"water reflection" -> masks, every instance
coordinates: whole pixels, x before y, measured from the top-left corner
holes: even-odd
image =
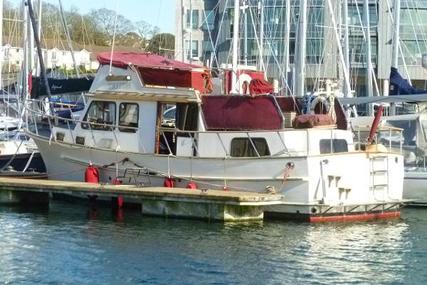
[[[230,223],[212,223],[171,219],[153,218],[141,216],[140,211],[111,212],[109,208],[97,208],[94,214],[85,206],[54,203],[48,212],[21,211],[0,207],[0,226],[2,230],[0,242],[0,282],[10,283],[131,284],[139,283],[158,284],[290,284],[310,283],[397,284],[401,283],[424,284],[427,279],[424,266],[427,261],[427,211],[404,210],[404,219],[370,223],[334,224],[309,224],[288,222]]]

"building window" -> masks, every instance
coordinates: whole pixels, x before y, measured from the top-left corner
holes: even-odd
[[[93,101],[90,105],[81,125],[82,128],[85,129],[102,130],[109,131],[113,130],[116,123],[115,115],[116,111],[116,105],[114,102],[102,101]]]
[[[322,154],[331,153],[348,152],[348,148],[347,141],[344,139],[321,139],[320,142],[320,153]]]
[[[191,46],[191,54],[190,51],[189,42],[191,41],[186,40],[185,42],[186,46],[186,53],[188,56],[188,58],[198,58],[199,56],[199,51],[198,42],[197,40],[193,40]]]
[[[205,30],[209,30],[210,31],[214,30],[215,26],[215,12],[212,10],[206,10],[204,13],[202,28]]]
[[[254,157],[263,156],[269,156],[270,152],[265,138],[234,138],[231,142],[231,146],[230,155],[233,157]]]
[[[186,26],[187,28],[198,29],[199,25],[199,10],[187,10],[187,14],[186,12],[187,17],[186,22]],[[191,14],[189,13],[192,13],[192,20],[191,18]]]
[[[121,103],[119,107],[119,130],[122,132],[136,132],[138,127],[139,108],[138,104],[134,103]]]

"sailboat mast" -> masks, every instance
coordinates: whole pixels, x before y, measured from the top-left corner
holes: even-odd
[[[363,19],[365,31],[366,54],[366,61],[367,65],[366,74],[366,78],[367,96],[372,98],[373,94],[373,89],[372,70],[373,72],[372,63],[372,54],[371,45],[370,28],[369,5],[369,0],[364,0],[363,9]],[[368,115],[371,115],[373,112],[372,107],[368,107]]]
[[[349,43],[349,38],[348,17],[348,0],[343,0],[342,3],[342,17],[341,21],[342,23],[342,28],[344,32],[343,37],[343,47],[344,67],[346,70],[346,74],[349,75],[350,73],[350,61],[349,48],[350,50]],[[343,93],[345,97],[351,97],[350,94],[351,91],[348,85],[349,84],[343,84]]]
[[[242,7],[244,14],[244,63],[246,67],[248,64],[248,29],[247,25],[248,23],[248,19],[247,10],[248,6],[246,2],[246,0],[244,0],[243,3],[243,7]]]
[[[192,0],[190,0],[189,3],[189,10],[190,16],[189,14],[190,19],[189,36],[189,46],[188,44],[189,49],[188,54],[189,52],[189,57],[188,57],[190,64],[192,61],[193,56],[192,53],[192,39],[193,21],[193,15],[192,4]]]
[[[2,57],[4,56],[3,49],[3,36],[2,38],[3,32],[2,34],[3,26],[3,0],[0,0],[0,48],[1,46],[0,51],[2,53]],[[3,64],[3,60],[1,59],[0,59],[0,87],[2,90],[3,86],[2,77]]]
[[[28,13],[31,23],[32,28],[34,35],[34,37],[36,44],[38,56],[41,69],[41,75],[43,79],[46,89],[47,96],[50,100],[51,94],[50,89],[47,78],[46,71],[44,64],[44,61],[42,53],[41,46],[39,39],[38,31],[33,9],[32,6],[32,0],[28,0],[27,2],[28,6]]]
[[[305,96],[305,69],[306,47],[307,20],[307,0],[300,0],[299,16],[298,35],[297,55],[295,68],[296,78],[295,90],[294,94],[297,96]]]
[[[25,0],[22,1],[23,15],[23,57],[24,55],[22,70],[21,69],[22,89],[22,98],[27,98],[29,91],[28,77],[29,71],[29,54],[30,54],[28,38],[29,23],[28,18],[28,7],[25,3]]]
[[[237,84],[238,61],[238,53],[239,31],[239,20],[240,4],[239,0],[234,0],[234,19],[233,26],[232,57],[232,78],[231,93],[234,94],[238,94],[239,92]]]
[[[395,0],[394,3],[394,34],[393,39],[392,60],[392,67],[398,68],[399,49],[400,41],[400,16],[401,4],[401,0]]]
[[[38,32],[39,38],[41,35],[42,17],[42,0],[39,0],[38,3]],[[39,77],[41,72],[40,64],[39,61],[37,61],[36,66],[36,76]],[[40,42],[40,37],[39,40]]]
[[[259,70],[261,70],[265,71],[264,68],[264,57],[263,53],[264,45],[264,16],[265,18],[264,11],[265,11],[264,6],[264,0],[261,0],[257,3],[259,4],[260,18],[260,27],[259,38],[260,42],[259,55]]]
[[[290,0],[286,0],[285,5],[285,25],[284,46],[284,72],[283,85],[283,89],[286,90],[286,95],[288,92],[288,88],[287,88],[289,81],[289,77],[288,79],[290,68],[290,62],[289,57],[290,47],[289,49],[290,41],[290,23],[291,2]]]

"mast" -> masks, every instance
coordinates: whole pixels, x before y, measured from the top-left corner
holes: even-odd
[[[49,86],[45,68],[44,63],[41,47],[41,45],[39,39],[38,31],[33,9],[32,6],[32,0],[28,0],[27,2],[28,6],[28,12],[30,20],[32,25],[31,25],[33,30],[35,42],[36,44],[39,61],[41,69],[41,75],[43,79],[46,89],[47,96],[50,100],[51,95],[50,88]]]
[[[263,53],[264,43],[264,0],[261,0],[258,2],[260,14],[260,35],[259,37],[260,41],[259,58],[260,70],[264,70],[264,57]]]
[[[3,64],[3,59],[4,55],[3,50],[3,36],[2,38],[3,31],[2,33],[3,27],[3,0],[0,0],[0,50],[1,54],[0,63],[0,86],[1,90],[3,88],[3,84],[2,80],[3,80],[2,76]]]
[[[38,28],[39,42],[40,40],[41,33],[42,21],[42,0],[38,0]],[[41,72],[40,68],[40,64],[38,60],[37,62],[36,67],[36,76],[39,77]]]
[[[341,65],[345,67],[343,68],[342,68],[346,89],[349,92],[346,94],[348,97],[352,97],[352,95],[350,91],[351,90],[350,81],[350,77],[349,75],[347,66],[346,61],[344,58],[344,51],[342,50],[342,46],[340,40],[340,36],[338,32],[337,21],[336,21],[332,3],[331,0],[327,0],[328,9],[331,16],[332,24],[333,24],[336,42],[338,48],[338,52],[340,59]]]
[[[341,22],[342,20],[344,34],[343,35],[343,47],[344,67],[342,68],[346,69],[345,75],[346,73],[349,77],[350,71],[350,61],[349,48],[350,50],[349,43],[349,38],[348,17],[348,0],[343,0],[342,5],[342,13]],[[348,85],[349,84],[343,84],[343,91],[344,97],[351,97],[350,93],[351,91]]]
[[[35,41],[33,32],[31,31],[32,23],[30,17],[27,18],[28,24],[28,34],[27,36],[29,48],[28,51],[29,55],[28,70],[29,73],[26,75],[31,76],[35,75],[33,73],[35,65],[35,55],[34,53]],[[29,1],[26,2],[30,2],[30,0]]]
[[[248,6],[246,2],[246,0],[243,0],[243,4],[242,9],[244,13],[244,63],[246,67],[248,64],[248,35],[247,20],[248,22],[247,15],[247,10]]]
[[[29,68],[29,44],[28,39],[29,31],[28,33],[29,28],[28,13],[28,7],[25,0],[22,1],[23,13],[23,56],[24,56],[23,60],[23,64],[21,73],[22,81],[22,98],[27,98],[29,91],[29,84],[28,80]]]
[[[184,5],[184,0],[180,0],[181,2],[181,26],[182,30],[181,35],[181,43],[182,47],[181,52],[182,62],[186,62],[185,59],[186,55],[185,46],[185,33],[186,13],[186,9]]]
[[[239,31],[239,17],[240,5],[239,0],[234,0],[234,15],[233,28],[232,57],[232,80],[231,91],[230,93],[234,94],[238,94],[240,90],[239,89],[237,83],[238,61],[238,53]]]
[[[286,90],[285,93],[288,94],[288,88],[287,88],[289,81],[289,77],[288,79],[290,68],[289,56],[290,48],[289,49],[290,41],[290,25],[291,23],[290,18],[291,6],[291,2],[290,0],[286,0],[285,5],[286,5],[285,10],[285,26],[284,47],[284,52],[283,50],[284,58],[284,72],[283,89]]]
[[[80,77],[80,73],[77,66],[74,54],[73,45],[72,47],[71,39],[68,27],[64,16],[62,2],[63,1],[59,0],[59,5],[61,17],[64,29],[66,34],[69,51],[70,51],[72,59],[76,73],[77,77]]]
[[[307,21],[307,0],[301,0],[300,2],[298,26],[298,39],[297,54],[295,67],[296,79],[294,95],[298,96],[305,96],[305,69],[306,47],[306,43]]]
[[[401,0],[395,0],[394,7],[394,34],[393,38],[392,57],[392,67],[398,68],[399,49],[400,41],[400,16]]]
[[[371,58],[372,59],[371,43],[370,32],[370,28],[369,5],[369,0],[364,0],[363,9],[363,19],[365,29],[366,51],[366,61],[367,65],[366,76],[367,96],[372,98],[373,94],[373,90],[372,71],[373,71]],[[371,106],[369,106],[368,109],[368,115],[372,115],[373,111]]]
[[[190,20],[189,37],[189,58],[188,58],[190,63],[192,63],[192,39],[193,21],[193,15],[192,4],[192,0],[189,0],[189,4]]]

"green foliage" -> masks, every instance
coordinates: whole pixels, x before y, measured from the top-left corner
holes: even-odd
[[[168,55],[173,54],[175,43],[175,36],[171,34],[167,33],[161,33],[153,36],[150,41],[148,45],[146,50],[150,52],[162,55]]]

